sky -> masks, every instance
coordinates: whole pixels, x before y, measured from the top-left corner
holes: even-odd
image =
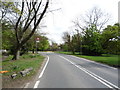
[[[99,8],[104,12],[109,13],[111,16],[111,18],[109,22],[107,23],[111,25],[112,25],[117,22],[118,22],[118,3],[120,0],[52,0],[52,2],[51,2],[49,7],[51,7],[48,9],[53,10],[57,10],[53,12],[49,12],[46,17],[45,24],[47,27],[41,30],[46,33],[48,34],[46,36],[50,39],[48,40],[53,41],[59,44],[62,43],[63,43],[62,36],[63,32],[73,30],[71,29],[73,25],[72,21],[74,20],[81,15],[84,15],[86,11],[90,10],[94,7],[98,7]],[[58,10],[55,9],[60,9]]]

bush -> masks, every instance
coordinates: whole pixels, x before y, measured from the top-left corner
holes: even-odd
[[[86,47],[82,47],[82,54],[84,55],[97,56],[101,56],[102,53],[98,52],[95,50],[91,50],[90,48]]]

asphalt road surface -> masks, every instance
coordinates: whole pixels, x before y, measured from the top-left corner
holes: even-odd
[[[60,54],[49,52],[41,52],[39,53],[47,57],[46,62],[43,69],[42,70],[36,79],[32,83],[32,84],[27,85],[28,87],[33,88],[110,88],[112,89],[119,88],[118,81],[119,80],[118,73],[118,69],[116,68],[111,67],[106,65],[97,63],[92,61],[81,58],[76,57],[71,55]]]

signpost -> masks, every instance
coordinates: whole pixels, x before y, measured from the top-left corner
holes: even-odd
[[[120,0],[118,3],[118,23],[120,23]]]
[[[37,43],[41,42],[39,41],[40,39],[38,36],[36,39],[36,53],[38,53],[37,49],[38,47]]]

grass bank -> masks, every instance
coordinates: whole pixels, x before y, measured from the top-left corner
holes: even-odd
[[[2,86],[6,88],[11,87],[18,87],[22,85],[22,84],[26,82],[26,80],[29,80],[30,79],[36,74],[40,67],[44,59],[44,57],[39,55],[28,54],[26,55],[21,56],[19,60],[15,60],[13,61],[11,60],[12,56],[10,56],[3,61],[2,62],[2,70],[5,71],[3,70],[7,71],[6,70],[10,72],[2,74],[2,80],[3,78],[2,82]],[[32,67],[33,69],[29,74],[23,77],[19,72],[25,69],[29,68]],[[16,75],[18,76],[14,79],[11,78],[11,75],[14,73],[18,74]]]
[[[120,56],[116,55],[104,54],[101,56],[90,56],[82,55],[78,55],[78,53],[77,53],[73,56],[75,56],[87,59],[98,62],[106,64],[112,66],[116,67],[120,67],[120,65],[119,60]],[[59,53],[63,54],[74,55],[70,52],[65,52],[59,51],[61,52],[56,52]]]

